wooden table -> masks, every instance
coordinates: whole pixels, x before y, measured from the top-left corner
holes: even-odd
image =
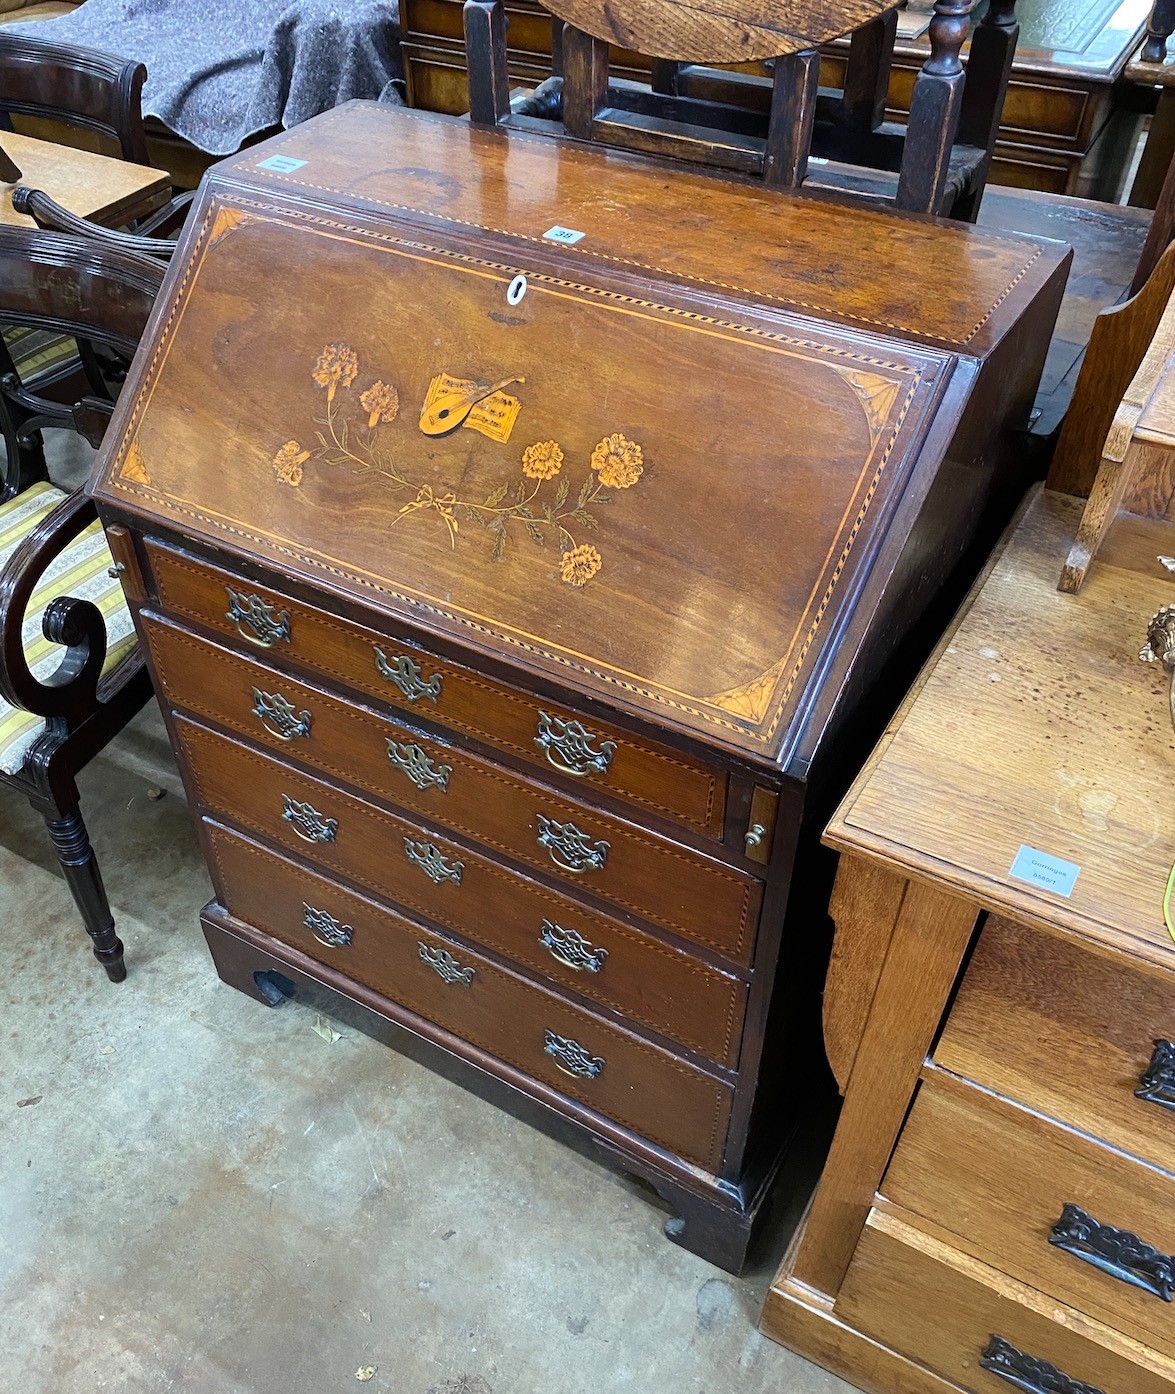
[[[1141,116],[1129,109],[1122,72],[1142,39],[1150,0],[1021,0],[1017,7],[1021,30],[989,181],[1115,202]],[[460,0],[398,0],[409,104],[456,115],[469,110]],[[550,74],[550,15],[534,0],[509,0],[508,59],[512,83],[532,87]],[[925,37],[896,44],[887,116],[905,121],[916,74],[930,52]],[[836,88],[842,81],[847,42],[827,46],[821,62],[820,85]],[[612,54],[612,69],[617,77],[647,79],[649,61],[618,49]],[[982,14],[982,1],[972,18]]]
[[[1163,892],[1175,855],[1175,824],[1168,814],[1175,749],[1164,669],[1137,661],[1151,613],[1175,599],[1175,582],[1152,554],[1143,570],[1098,563],[1078,596],[1058,593],[1057,578],[1081,511],[1081,500],[1038,492],[831,823],[826,839],[843,854],[832,908],[838,931],[825,996],[826,1051],[845,1098],[832,1150],[809,1214],[766,1302],[763,1330],[868,1390],[923,1394],[1093,1387],[1111,1394],[1175,1390],[1175,1348],[1165,1303],[1121,1271],[1139,1255],[1137,1235],[1174,1258],[1175,1151],[1167,1102],[1147,1080],[1166,1081],[1166,1057],[1155,1043],[1175,1036],[1175,948],[1163,924]],[[1058,1241],[1071,1203],[1096,1216],[1091,1242]],[[1038,1372],[1042,1360],[1081,1384],[1050,1382]]]
[[[95,153],[10,132],[0,134],[0,145],[22,171],[20,184],[44,191],[69,211],[108,226],[118,226],[145,216],[166,203],[171,185],[167,173]],[[12,184],[0,184],[0,223],[31,227],[33,221],[12,209]]]

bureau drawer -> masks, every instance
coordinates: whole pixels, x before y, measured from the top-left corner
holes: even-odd
[[[747,989],[744,983],[621,923],[589,910],[512,870],[309,776],[293,772],[272,759],[181,719],[175,723],[201,800],[209,808],[296,853],[305,854],[369,890],[462,935],[467,936],[724,1064],[736,1062]],[[283,816],[287,799],[335,822],[333,839],[309,847],[298,825]],[[568,966],[582,957],[603,955],[598,972]]]
[[[213,824],[207,830],[230,914],[320,960],[467,1041],[567,1094],[663,1147],[713,1172],[718,1168],[730,1104],[730,1088],[678,1058],[501,967],[479,955]]]
[[[1175,974],[1090,950],[1071,937],[1043,933],[993,915],[986,922],[935,1054],[938,1064],[1175,1173]]]
[[[719,840],[723,834],[726,788],[726,772],[557,704],[545,702],[492,681],[452,661],[439,658],[402,638],[367,629],[156,543],[145,544],[160,601],[168,610],[340,681],[399,709],[420,715],[580,782],[585,789],[598,788]]]
[[[940,1074],[923,1082],[881,1188],[886,1198],[958,1237],[960,1246],[976,1257],[1172,1357],[1175,1352],[1175,1212],[1175,1179],[983,1091]]]
[[[1175,1366],[1096,1322],[1091,1322],[956,1251],[893,1214],[874,1209],[868,1219],[836,1303],[836,1317],[973,1394],[1067,1394],[1175,1394]]]
[[[146,614],[141,622],[167,702],[217,722],[414,812],[597,895],[674,932],[745,959],[751,948],[762,883],[705,855],[564,798],[448,743],[425,737],[366,708],[328,694]]]

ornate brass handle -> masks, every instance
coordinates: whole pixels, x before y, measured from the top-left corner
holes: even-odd
[[[439,672],[428,678],[423,678],[420,666],[407,654],[402,654],[390,660],[379,646],[373,646],[375,663],[380,674],[398,688],[409,703],[414,703],[422,698],[426,698],[435,704],[439,701],[443,675]]]
[[[351,945],[354,931],[353,927],[343,924],[327,911],[315,908],[304,902],[303,907],[304,914],[303,923],[315,938],[329,947],[342,947]]]
[[[431,787],[436,787],[442,792],[446,792],[451,771],[451,766],[440,764],[434,766],[421,747],[413,743],[400,744],[389,738],[387,744],[388,758],[394,766],[402,771],[419,790],[423,791]]]
[[[1132,1233],[1102,1224],[1075,1204],[1067,1203],[1049,1236],[1049,1243],[1117,1279],[1151,1293],[1170,1304],[1175,1293],[1175,1258],[1156,1250]]]
[[[1155,1040],[1153,1053],[1149,1064],[1140,1077],[1140,1084],[1134,1091],[1135,1097],[1155,1104],[1170,1111],[1175,1111],[1175,1043],[1164,1039]]]
[[[1139,653],[1139,658],[1145,662],[1160,662],[1166,670],[1170,679],[1168,698],[1172,720],[1175,724],[1175,606],[1165,606],[1158,610],[1149,623],[1146,643]]]
[[[557,961],[576,971],[600,972],[607,956],[607,950],[593,947],[583,936],[573,929],[567,929],[544,918],[538,940]]]
[[[418,941],[419,952],[422,961],[435,970],[445,983],[453,985],[470,986],[475,976],[475,969],[471,966],[462,966],[451,953],[442,948],[435,948]]]
[[[544,1051],[552,1057],[557,1067],[563,1072],[573,1077],[595,1080],[605,1067],[604,1058],[591,1056],[582,1045],[572,1039],[563,1037],[550,1030],[544,1030]]]
[[[616,743],[609,740],[600,741],[599,750],[592,750],[591,742],[599,739],[596,734],[588,731],[577,721],[565,721],[540,710],[535,744],[545,753],[550,765],[563,772],[580,778],[605,772],[616,749]]]
[[[1022,1352],[1001,1337],[993,1334],[979,1358],[980,1367],[991,1372],[1026,1394],[1103,1394],[1095,1387],[1071,1378],[1052,1365]]]
[[[291,636],[291,625],[289,612],[285,610],[278,611],[255,594],[247,594],[225,586],[230,601],[226,617],[234,624],[242,638],[259,647],[268,648],[278,643],[289,643]]]
[[[538,845],[546,849],[553,863],[562,869],[577,874],[592,870],[599,870],[604,867],[610,847],[609,842],[602,840],[592,841],[570,821],[561,824],[538,813],[537,820],[539,831],[537,839]]]
[[[429,841],[414,842],[411,838],[405,837],[405,853],[410,862],[417,866],[436,884],[446,880],[455,885],[460,885],[463,872],[463,864],[455,860],[451,862]]]
[[[279,694],[268,694],[254,686],[253,691],[254,702],[253,713],[270,733],[284,741],[310,737],[311,717],[309,711],[296,712],[292,704]]]
[[[338,819],[323,816],[307,802],[300,802],[283,794],[283,809],[282,818],[289,823],[296,834],[304,840],[313,843],[335,842],[336,838]]]

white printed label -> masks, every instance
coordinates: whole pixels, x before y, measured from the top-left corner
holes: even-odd
[[[1015,878],[1065,897],[1070,897],[1080,871],[1079,865],[1045,853],[1026,845],[1021,845],[1011,866],[1009,875]]]
[[[586,234],[582,232],[556,225],[550,229],[543,235],[545,240],[550,240],[567,245],[571,245],[580,241]]]
[[[279,154],[274,155],[259,163],[257,167],[262,170],[269,170],[284,173],[291,173],[307,164],[307,161]]]

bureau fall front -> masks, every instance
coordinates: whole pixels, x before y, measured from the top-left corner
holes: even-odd
[[[312,979],[396,1022],[405,1043],[600,1158],[649,1180],[672,1207],[669,1236],[736,1270],[791,1135],[821,1077],[818,987],[829,941],[814,833],[883,715],[879,694],[929,605],[950,588],[1023,490],[1011,432],[1026,421],[1068,264],[1061,246],[767,191],[552,140],[481,130],[436,116],[353,103],[222,164],[207,178],[121,402],[94,485],[168,723],[217,892],[202,921],[220,976],[258,998]]]

